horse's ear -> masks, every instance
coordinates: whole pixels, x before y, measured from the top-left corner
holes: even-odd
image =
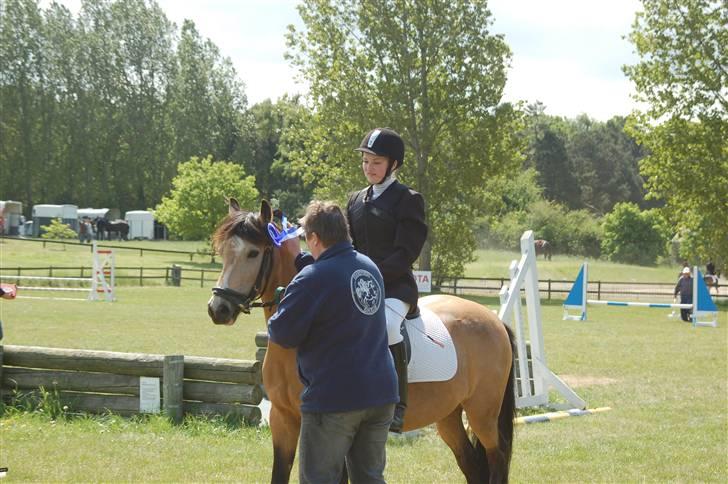
[[[236,212],[242,211],[237,200],[236,199],[231,197],[228,201],[229,207],[229,215],[233,215]]]
[[[268,201],[264,199],[261,203],[260,213],[260,217],[263,223],[269,223],[273,217],[273,213],[272,208]]]

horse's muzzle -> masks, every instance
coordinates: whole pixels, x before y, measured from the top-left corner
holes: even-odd
[[[230,325],[234,324],[240,311],[223,299],[217,298],[217,299],[213,296],[208,303],[208,314],[213,322],[214,323],[220,325]]]

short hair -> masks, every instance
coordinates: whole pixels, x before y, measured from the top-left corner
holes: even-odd
[[[349,233],[347,219],[340,207],[333,202],[315,200],[310,202],[303,217],[301,218],[300,222],[303,227],[306,234],[316,233],[318,237],[326,248],[338,243],[343,242],[352,242]]]

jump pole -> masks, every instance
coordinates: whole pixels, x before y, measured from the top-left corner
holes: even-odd
[[[717,327],[717,307],[713,301],[697,266],[693,266],[693,304],[659,303],[599,300],[588,299],[588,265],[586,261],[582,266],[578,275],[563,305],[564,311],[563,320],[587,321],[587,305],[599,305],[629,307],[671,308],[686,309],[692,309],[692,327],[705,326]],[[579,314],[570,314],[568,310],[578,310]],[[711,317],[712,319],[705,320],[701,317]]]
[[[99,249],[96,245],[96,241],[93,241],[93,265],[91,278],[67,277],[28,276],[9,274],[0,274],[0,279],[38,281],[63,281],[83,283],[90,283],[92,287],[66,287],[62,288],[41,286],[17,286],[22,291],[35,291],[67,293],[72,292],[85,292],[89,294],[86,298],[58,297],[46,297],[18,295],[18,299],[42,299],[76,301],[92,300],[96,301],[101,299],[99,295],[103,293],[103,300],[110,302],[115,301],[115,263],[113,251],[108,249]]]
[[[539,287],[535,253],[533,231],[525,231],[520,240],[521,250],[521,259],[510,264],[510,282],[501,288],[500,299],[501,305],[498,312],[499,319],[512,328],[516,336],[516,342],[520,379],[515,386],[517,408],[546,405],[556,408],[573,408],[586,409],[586,403],[563,381],[549,369],[546,360],[542,327]],[[569,404],[554,404],[550,402],[549,390],[556,390]],[[525,293],[527,318],[523,317],[522,311],[521,288]],[[531,361],[531,369],[527,363],[526,339],[530,339]],[[533,381],[533,390],[529,383]]]

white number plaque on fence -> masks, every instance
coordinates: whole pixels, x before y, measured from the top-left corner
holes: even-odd
[[[413,271],[414,277],[418,288],[418,292],[424,293],[428,293],[432,291],[431,286],[431,271]]]
[[[139,410],[143,413],[160,413],[160,379],[156,377],[145,377],[141,376],[139,382],[140,387],[139,402]]]

